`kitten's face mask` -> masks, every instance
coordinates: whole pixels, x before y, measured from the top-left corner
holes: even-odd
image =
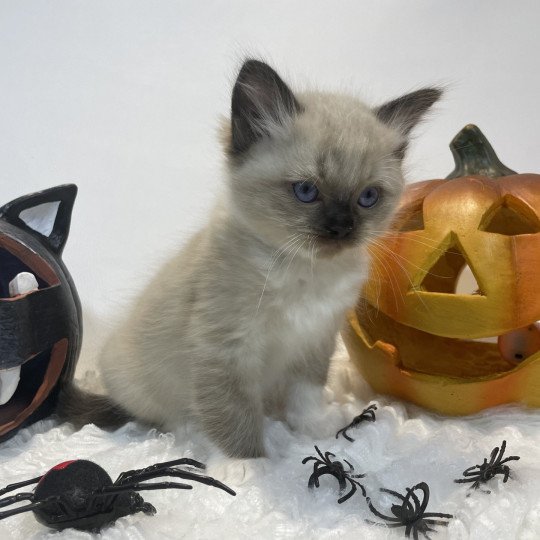
[[[232,203],[245,224],[278,249],[326,257],[371,240],[383,232],[397,205],[403,186],[401,164],[407,140],[407,134],[440,95],[439,90],[425,89],[395,100],[373,111],[355,99],[337,95],[313,93],[300,95],[298,99],[274,71],[264,63],[249,60],[242,67],[233,91],[232,102],[231,137],[229,147]]]

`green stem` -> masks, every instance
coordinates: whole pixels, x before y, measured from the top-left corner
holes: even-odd
[[[450,144],[455,163],[455,168],[446,179],[451,179],[471,175],[480,175],[494,178],[516,174],[516,172],[503,165],[487,139],[476,125],[470,124],[464,127],[454,138]]]

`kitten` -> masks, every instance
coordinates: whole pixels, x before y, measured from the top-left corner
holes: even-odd
[[[365,242],[383,231],[394,213],[403,185],[401,166],[409,132],[442,94],[434,87],[416,91],[372,110],[354,97],[316,92],[294,94],[273,69],[261,61],[247,60],[240,70],[232,94],[232,118],[224,130],[227,165],[226,188],[206,225],[156,276],[136,304],[128,319],[105,346],[100,363],[104,384],[119,416],[124,412],[140,420],[170,428],[190,418],[231,458],[252,458],[264,456],[262,421],[265,413],[286,419],[293,428],[299,428],[310,410],[319,413],[330,360],[346,310],[354,305],[369,264]]]

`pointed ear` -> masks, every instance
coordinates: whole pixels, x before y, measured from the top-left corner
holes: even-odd
[[[273,69],[261,61],[250,59],[244,63],[239,73],[232,92],[231,120],[232,136],[231,154],[236,155],[245,152],[251,145],[264,136],[269,134],[268,128],[269,124],[282,124],[286,117],[290,117],[301,111],[301,107],[291,90]]]
[[[77,191],[77,186],[73,184],[66,184],[21,197],[9,203],[0,208],[0,218],[16,226],[29,232],[40,239],[57,255],[61,254],[68,237],[73,206]]]
[[[400,97],[378,107],[375,111],[376,115],[380,121],[401,132],[404,136],[408,136],[413,127],[417,124],[432,106],[442,95],[442,90],[438,88],[424,88]]]

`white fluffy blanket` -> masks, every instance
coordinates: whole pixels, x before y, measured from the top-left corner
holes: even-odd
[[[431,495],[427,511],[451,513],[455,516],[446,529],[441,527],[431,538],[474,539],[540,539],[540,412],[516,407],[504,407],[469,418],[443,418],[383,396],[374,396],[361,384],[355,384],[356,399],[342,390],[351,388],[349,378],[358,379],[347,360],[341,357],[336,363],[335,392],[343,398],[341,406],[348,418],[361,411],[369,401],[378,404],[376,423],[364,423],[349,433],[356,439],[352,444],[341,438],[314,439],[290,431],[283,423],[267,420],[266,439],[269,462],[251,467],[251,476],[241,485],[230,484],[238,491],[234,498],[219,490],[198,484],[190,491],[171,490],[144,492],[144,497],[158,509],[154,517],[138,514],[121,519],[98,535],[69,530],[55,535],[37,522],[30,512],[0,521],[0,539],[83,538],[213,539],[316,538],[327,539],[344,538],[375,539],[404,537],[404,528],[388,529],[367,524],[365,519],[373,519],[360,492],[343,504],[337,504],[337,482],[331,477],[322,478],[319,489],[308,490],[307,483],[312,467],[301,463],[303,458],[314,454],[314,445],[350,461],[358,472],[367,474],[362,481],[375,506],[388,515],[395,499],[379,491],[382,486],[400,492],[423,481],[430,485]],[[90,459],[100,464],[114,477],[122,471],[184,456],[204,461],[211,458],[211,451],[201,438],[187,428],[176,434],[161,434],[131,423],[111,434],[89,425],[76,433],[69,425],[60,425],[50,418],[23,431],[0,447],[0,477],[2,485],[34,477],[62,461],[75,458]],[[520,455],[521,460],[508,462],[513,472],[505,485],[499,476],[489,482],[490,494],[469,491],[466,485],[452,482],[468,467],[482,462],[503,440],[507,440],[507,455]]]

